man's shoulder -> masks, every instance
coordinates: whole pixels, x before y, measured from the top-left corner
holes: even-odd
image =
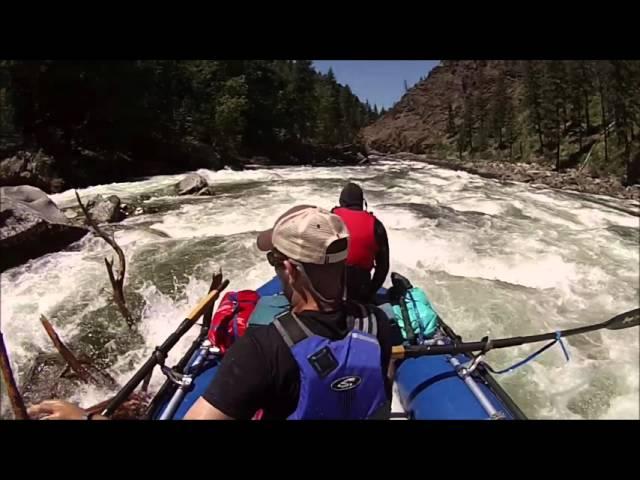
[[[268,350],[278,346],[281,342],[284,346],[284,342],[280,334],[273,323],[266,325],[253,326],[246,331],[246,333],[239,341],[243,340],[247,342],[252,342],[259,348]]]

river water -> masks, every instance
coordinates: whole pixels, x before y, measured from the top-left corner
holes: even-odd
[[[97,186],[78,191],[86,199],[95,194],[116,194],[126,203],[141,203],[153,212],[130,218],[111,227],[128,260],[125,292],[134,314],[142,318],[137,331],[129,331],[111,302],[111,290],[102,259],[114,253],[101,239],[89,235],[66,250],[42,257],[1,274],[1,327],[20,383],[38,353],[53,351],[39,320],[44,313],[71,347],[96,357],[121,382],[125,382],[151,351],[167,337],[206,292],[212,272],[221,268],[233,289],[256,288],[272,276],[272,270],[255,245],[255,232],[269,227],[280,214],[295,203],[311,203],[331,209],[347,179],[362,185],[370,209],[386,225],[390,242],[392,271],[400,272],[426,291],[439,313],[465,340],[533,334],[596,323],[639,305],[639,218],[623,210],[639,210],[639,203],[514,183],[508,184],[411,161],[391,160],[364,167],[336,168],[284,167],[237,172],[198,170],[216,189],[215,197],[175,197],[172,188],[184,175],[158,176],[138,181]],[[519,369],[496,378],[531,419],[581,419],[640,418],[638,329],[619,331],[601,331],[567,339],[571,360],[567,363],[558,346]],[[490,352],[487,359],[496,369],[508,366],[542,346],[537,344]],[[69,397],[85,407],[104,399],[111,392],[84,386]],[[75,209],[75,195],[70,191],[50,196],[62,209]],[[196,333],[195,327],[175,348],[167,363],[172,364]],[[163,382],[159,374],[154,375],[152,388]],[[7,402],[2,402],[3,415],[8,417]]]

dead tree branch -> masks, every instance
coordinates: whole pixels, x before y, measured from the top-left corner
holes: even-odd
[[[0,333],[0,369],[4,382],[7,387],[7,391],[14,415],[15,420],[16,419],[24,420],[29,419],[23,399],[17,387],[13,374],[1,331]]]
[[[75,191],[76,198],[89,224],[96,233],[115,250],[119,260],[118,276],[114,275],[113,268],[113,257],[110,262],[106,257],[104,260],[109,278],[113,291],[113,298],[120,312],[126,321],[129,327],[133,328],[135,322],[126,304],[123,288],[126,269],[126,263],[125,256],[120,246],[116,243],[115,238],[109,236],[101,230],[91,216],[81,200],[79,194]]]
[[[60,339],[57,333],[47,318],[43,315],[41,315],[40,319],[49,337],[52,341],[55,347],[58,352],[73,371],[80,379],[86,383],[98,384],[99,382],[81,363],[71,351]]]

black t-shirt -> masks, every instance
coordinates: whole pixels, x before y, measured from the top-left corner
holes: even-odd
[[[236,419],[249,419],[260,409],[264,410],[263,419],[285,419],[293,413],[297,407],[300,387],[300,379],[299,368],[290,350],[273,324],[267,326],[250,328],[242,338],[238,339],[226,353],[214,379],[203,396],[213,406],[225,414]],[[360,311],[356,305],[350,304],[338,312],[301,312],[297,316],[313,333],[334,340],[342,339],[348,332],[346,318],[348,313],[360,317]],[[391,383],[387,377],[393,341],[390,323],[382,311],[374,307],[368,307],[373,308],[377,321],[377,336],[381,349],[381,366],[389,399],[391,399]]]

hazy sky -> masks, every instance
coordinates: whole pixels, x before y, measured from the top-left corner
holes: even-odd
[[[373,106],[389,108],[404,94],[404,80],[410,87],[440,62],[436,60],[407,61],[401,60],[315,60],[314,65],[317,70],[325,73],[332,68],[338,82],[344,85],[349,85],[353,93],[357,95],[362,101],[368,100]]]

